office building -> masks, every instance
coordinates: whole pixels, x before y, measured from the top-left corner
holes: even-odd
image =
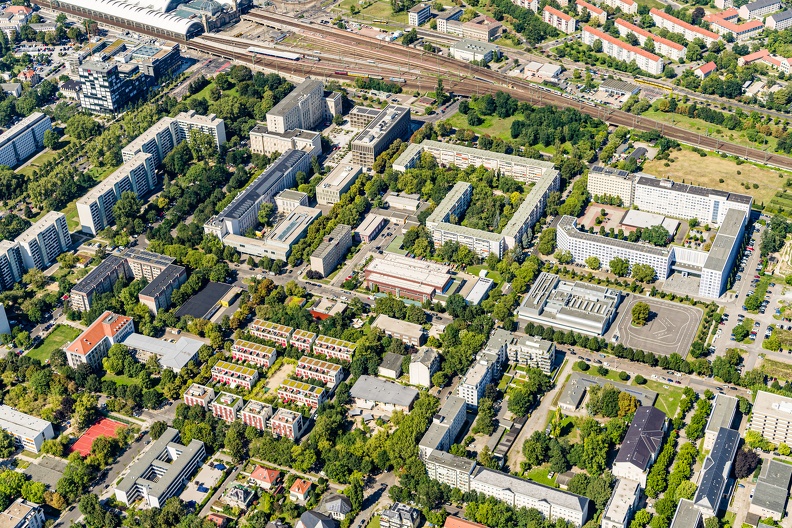
[[[285,403],[292,402],[301,405],[308,406],[314,409],[318,408],[325,400],[327,396],[327,391],[323,388],[311,384],[290,379],[286,379],[281,384],[277,391],[278,397]]]
[[[595,41],[600,41],[602,45],[602,52],[611,57],[617,60],[628,62],[635,62],[639,68],[653,75],[661,75],[664,68],[664,63],[663,59],[656,55],[636,46],[633,46],[597,29],[584,25],[581,38],[583,43],[592,47]]]
[[[703,448],[706,451],[711,451],[717,435],[721,428],[733,428],[735,418],[738,406],[738,398],[720,393],[715,395],[711,413],[706,426]]]
[[[492,18],[484,15],[479,16],[467,22],[462,22],[459,20],[446,19],[445,23],[446,33],[457,35],[465,39],[477,40],[484,42],[488,42],[495,39],[500,33],[502,25]]]
[[[232,387],[240,387],[250,391],[259,377],[256,369],[224,361],[220,361],[211,369],[212,381],[216,383],[222,383]]]
[[[425,140],[420,143],[410,143],[405,150],[393,163],[393,170],[402,171],[415,167],[424,152],[431,154],[438,164],[445,166],[454,165],[462,169],[472,166],[477,167],[482,166],[488,169],[522,182],[537,182],[546,174],[551,171],[555,171],[554,164],[550,162],[495,152],[432,140]],[[452,210],[457,209],[455,216],[460,216],[467,206],[456,205]],[[459,182],[454,186],[467,189],[471,185],[465,182]],[[460,203],[456,197],[453,202]],[[469,204],[470,195],[466,196]]]
[[[241,421],[247,425],[254,427],[261,431],[265,431],[269,420],[273,414],[273,406],[254,400],[249,400],[240,413]]]
[[[172,294],[182,285],[186,282],[187,278],[186,270],[183,266],[170,265],[160,273],[145,287],[140,292],[138,297],[141,303],[148,307],[151,313],[155,315],[161,310],[169,307]]]
[[[406,345],[416,347],[421,345],[425,337],[424,331],[421,325],[393,318],[380,313],[372,324],[372,328],[376,328],[382,331],[388,336],[403,341]]]
[[[510,338],[508,343],[507,352],[509,356],[516,363],[539,369],[544,373],[549,375],[552,373],[552,369],[555,357],[556,347],[554,342],[542,339],[536,336],[509,334]]]
[[[421,261],[393,254],[388,254],[381,258],[375,258],[364,268],[364,287],[371,289],[375,288],[384,293],[391,293],[396,296],[410,299],[422,302],[446,291],[452,281],[449,266],[427,261]]]
[[[571,330],[591,335],[600,336],[605,333],[616,315],[617,308],[621,300],[621,291],[581,282],[562,281],[558,275],[542,272],[533,285],[518,309],[517,314],[519,318],[565,330]]]
[[[292,246],[306,235],[309,227],[322,213],[319,209],[302,206],[298,206],[292,211],[261,239],[252,238],[235,234],[227,234],[223,239],[224,243],[233,247],[245,254],[261,257],[267,256],[274,260],[281,260],[286,261],[291,253]]]
[[[411,26],[419,26],[431,18],[431,6],[427,3],[420,3],[422,4],[417,4],[408,10],[408,24]]]
[[[356,343],[343,340],[327,336],[319,335],[314,342],[313,351],[314,355],[319,355],[324,356],[330,359],[334,359],[346,362],[351,362],[353,354],[357,347]]]
[[[198,405],[208,410],[210,405],[215,399],[215,389],[194,383],[185,391],[183,397],[185,404],[189,406]]]
[[[425,347],[420,349],[416,353],[412,355],[409,370],[410,384],[430,388],[432,385],[431,378],[438,371],[440,364],[440,357],[437,351],[431,348]]]
[[[717,299],[726,291],[728,278],[734,265],[738,258],[744,234],[745,223],[747,219],[744,211],[737,209],[729,209],[724,218],[712,243],[701,271],[699,296],[711,299]]]
[[[361,375],[351,389],[350,395],[358,407],[370,409],[377,405],[385,410],[409,412],[414,402],[418,397],[419,393],[416,389],[404,386],[394,382],[367,375]]]
[[[336,105],[336,95],[325,99],[323,82],[308,78],[298,85],[269,111],[266,116],[267,128],[272,132],[283,134],[293,129],[311,129],[325,120],[330,119],[341,110]]]
[[[76,368],[83,363],[87,363],[93,368],[99,368],[103,359],[112,345],[121,342],[128,336],[134,332],[134,323],[132,318],[106,311],[98,318],[66,348],[67,362],[72,368]]]
[[[357,105],[351,110],[347,116],[351,127],[363,129],[380,114],[381,109],[361,106]]]
[[[127,474],[115,488],[115,499],[129,506],[140,499],[150,508],[162,508],[166,500],[179,492],[195,470],[206,457],[204,442],[194,439],[186,446],[178,443],[179,433],[175,428],[168,428],[150,447],[142,456],[131,464]]]
[[[450,8],[447,8],[436,16],[436,31],[443,33],[449,33],[447,25],[449,21],[459,21],[464,12],[461,8],[455,6]]]
[[[181,63],[180,47],[178,43],[174,43],[166,45],[158,45],[144,44],[125,54],[118,57],[116,60],[123,63],[132,63],[137,64],[143,74],[152,78],[156,84],[165,77],[170,77],[177,70]]]
[[[297,367],[295,371],[296,376],[303,379],[314,379],[332,387],[338,384],[343,378],[343,369],[340,365],[317,359],[306,356],[302,356],[298,361]]]
[[[177,374],[189,363],[197,364],[199,351],[205,344],[199,340],[183,336],[174,341],[155,338],[137,333],[132,333],[123,339],[122,344],[128,347],[141,363],[146,363],[147,359],[152,356],[156,357],[159,364],[162,368],[171,370]]]
[[[641,497],[641,488],[638,482],[620,477],[617,481],[611,496],[604,511],[601,524],[602,528],[627,528],[639,502]]]
[[[288,345],[291,336],[295,328],[259,319],[255,319],[253,323],[248,328],[249,332],[254,336],[274,343],[284,348]]]
[[[740,433],[734,429],[721,428],[716,437],[713,447],[704,462],[693,503],[705,516],[717,516],[723,505],[729,503],[725,493],[733,487],[728,485],[731,478],[731,469],[740,441]]]
[[[316,199],[319,204],[332,205],[340,201],[342,195],[346,193],[362,173],[362,166],[342,163],[334,168],[319,184],[316,188]]]
[[[46,521],[43,510],[40,505],[26,500],[19,496],[15,501],[8,506],[4,511],[0,512],[0,527],[5,528],[43,528]]]
[[[486,41],[463,38],[450,46],[449,51],[449,55],[453,58],[467,62],[475,62],[479,64],[486,64],[497,58],[500,54],[499,47]]]
[[[646,480],[649,470],[659,454],[662,446],[666,430],[666,415],[657,408],[650,406],[641,406],[637,410],[614,461],[612,471],[615,477],[638,482],[644,489],[646,485]]]
[[[542,13],[542,17],[544,22],[552,26],[561,32],[566,34],[570,34],[576,32],[576,20],[572,17],[561,11],[550,6],[545,6]]]
[[[119,65],[107,62],[86,61],[79,66],[78,71],[82,89],[79,95],[80,103],[83,109],[90,112],[102,114],[113,114],[121,111],[133,104],[147,92],[150,86],[150,78],[142,74],[138,66],[133,64]]]
[[[34,268],[45,269],[54,264],[59,255],[69,250],[72,243],[65,215],[59,212],[51,211],[46,214],[20,235],[15,240],[20,250],[20,254],[25,268],[30,269]]]
[[[270,429],[272,434],[277,437],[285,437],[295,441],[300,438],[303,427],[304,421],[301,414],[285,408],[278,408],[273,416],[270,420]]]
[[[764,29],[764,25],[761,20],[750,20],[744,23],[738,24],[738,9],[732,8],[721,12],[708,14],[702,19],[709,23],[712,30],[720,35],[725,35],[730,34],[739,42],[744,41],[758,34]]]
[[[44,148],[43,139],[45,131],[52,129],[51,120],[48,116],[40,112],[35,112],[24,118],[1,134],[0,135],[0,165],[5,165],[11,168],[15,168],[28,158]]]
[[[332,273],[344,259],[352,244],[352,231],[349,226],[342,224],[338,224],[330,233],[324,237],[322,242],[311,255],[310,260],[310,265],[311,269],[318,272],[325,278]]]
[[[237,414],[242,408],[244,404],[243,399],[237,395],[225,392],[220,392],[217,397],[212,403],[210,407],[214,417],[218,418],[230,423],[237,419]]]
[[[670,15],[661,10],[656,8],[651,8],[650,14],[656,26],[662,28],[666,29],[671,32],[682,34],[685,38],[689,42],[699,38],[708,46],[720,39],[718,34],[688,23]]]
[[[295,329],[290,340],[290,345],[304,352],[311,352],[312,347],[318,335],[315,333],[299,329]]]
[[[51,423],[47,421],[19,411],[7,405],[0,405],[0,429],[2,429],[14,438],[14,442],[25,450],[35,453],[39,452],[44,441],[50,439],[54,438],[54,431]]]
[[[766,27],[772,30],[779,31],[792,27],[792,10],[788,10],[790,9],[768,16],[765,20]]]
[[[703,516],[700,510],[694,506],[692,500],[681,499],[678,505],[674,516],[671,522],[670,528],[704,528]]]
[[[265,125],[256,125],[250,132],[250,148],[252,153],[271,155],[276,152],[281,153],[291,150],[302,150],[307,152],[312,156],[316,157],[321,155],[322,151],[321,144],[321,135],[317,132],[295,128],[282,133],[270,131]]]
[[[419,442],[419,455],[423,461],[434,451],[448,451],[459,433],[466,420],[466,411],[467,405],[465,400],[450,394],[439,410],[433,417],[430,426]]]
[[[655,52],[672,60],[677,61],[686,56],[686,47],[670,40],[663,38],[620,18],[616,18],[615,24],[621,36],[624,37],[631,33],[636,36],[641,46],[644,46],[646,41],[650,39],[653,41]]]
[[[350,144],[353,163],[366,167],[372,167],[376,158],[384,151],[397,139],[405,139],[410,133],[410,108],[403,106],[389,105],[380,112],[378,116],[371,121],[358,136],[354,138]]]
[[[748,429],[759,433],[773,444],[785,443],[792,446],[792,398],[760,390],[755,398]]]
[[[635,175],[629,172],[600,166],[594,166],[589,172],[587,183],[587,190],[596,202],[599,199],[603,201],[608,198],[617,198],[621,200],[621,206],[627,208],[632,206],[634,199],[634,185]]]
[[[272,366],[277,356],[277,352],[275,348],[245,340],[236,339],[231,348],[232,359],[236,362],[254,365],[263,369],[267,369]]]
[[[93,269],[71,289],[69,302],[74,310],[82,311],[86,311],[90,309],[93,300],[96,295],[111,292],[116,281],[122,278],[125,279],[129,278],[131,274],[125,259],[114,255],[109,255],[97,266]]]
[[[600,8],[584,0],[576,0],[575,4],[576,6],[576,12],[581,15],[587,12],[589,15],[590,19],[596,18],[600,24],[604,24],[607,19],[607,12]]]
[[[638,4],[633,0],[602,0],[600,3],[608,6],[614,9],[618,9],[625,13],[634,15],[638,13]]]
[[[293,212],[297,207],[302,206],[307,207],[309,204],[309,197],[306,193],[290,189],[285,189],[277,194],[274,199],[276,211],[280,214],[287,214]]]
[[[767,15],[783,9],[783,3],[779,0],[758,0],[745,4],[739,8],[739,17],[746,20],[754,19],[761,20]]]
[[[263,203],[273,203],[275,195],[285,189],[296,186],[296,174],[301,171],[306,173],[309,169],[311,158],[304,150],[289,150],[272,163],[249,185],[243,190],[217,215],[210,218],[204,226],[204,232],[215,235],[227,244],[226,235],[243,235],[258,224],[258,213]],[[235,245],[239,246],[243,245],[245,241],[238,241]],[[244,248],[237,248],[245,253]],[[251,238],[250,243],[257,242]]]

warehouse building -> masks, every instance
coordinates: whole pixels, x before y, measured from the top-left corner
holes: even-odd
[[[450,268],[441,264],[427,261],[420,261],[393,254],[388,254],[381,258],[374,258],[364,270],[364,287],[371,289],[375,287],[381,292],[390,293],[398,297],[402,297],[422,302],[428,299],[432,299],[436,294],[445,292],[451,282]]]
[[[411,130],[410,126],[411,122],[410,110],[407,106],[389,105],[382,110],[350,144],[353,163],[366,167],[372,167],[377,157],[384,151],[397,139],[404,139],[409,135]]]
[[[39,452],[44,441],[50,439],[54,438],[54,431],[51,423],[47,421],[19,411],[7,405],[0,405],[0,429],[2,429],[14,438],[14,442],[26,450],[35,453]]]

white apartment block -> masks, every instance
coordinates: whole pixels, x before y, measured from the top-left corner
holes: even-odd
[[[750,20],[738,25],[738,10],[733,8],[717,13],[713,13],[704,17],[704,21],[709,22],[711,30],[721,35],[731,34],[739,41],[743,41],[748,39],[759,33],[764,29],[764,25],[761,20]]]
[[[745,213],[738,209],[729,209],[723,221],[713,242],[701,272],[699,295],[706,298],[715,299],[719,298],[721,294],[725,292],[729,275],[738,257],[743,238],[745,225],[747,218]]]
[[[653,40],[655,52],[677,62],[680,58],[684,58],[686,54],[686,47],[680,44],[653,34],[639,27],[620,18],[614,22],[621,36],[624,37],[630,33],[634,34],[638,40],[642,47],[648,39]]]
[[[626,171],[617,170],[604,167],[595,166],[589,172],[587,183],[587,190],[592,197],[603,197],[608,196],[621,198],[621,205],[626,208],[630,208],[634,200],[634,175]]]
[[[780,0],[758,0],[746,4],[739,8],[739,17],[746,20],[753,19],[761,20],[767,15],[779,11],[784,7]]]
[[[661,57],[635,46],[626,43],[590,26],[584,26],[582,34],[582,40],[584,44],[591,46],[598,40],[601,42],[603,53],[618,60],[629,62],[635,61],[639,68],[649,73],[656,75],[662,74],[664,63]]]
[[[637,14],[638,10],[638,4],[633,0],[601,0],[600,4],[603,4],[613,8],[614,9],[620,9],[623,13],[632,14]]]
[[[35,112],[29,116],[24,118],[0,135],[0,165],[5,165],[13,169],[31,156],[44,148],[43,141],[44,133],[52,128],[51,121],[48,116],[40,112]]]
[[[42,528],[45,524],[46,520],[43,509],[37,504],[18,497],[10,506],[0,513],[0,527],[7,528]]]
[[[423,3],[413,6],[408,12],[408,24],[411,26],[419,26],[431,18],[431,6],[427,3]]]
[[[270,421],[270,429],[273,435],[277,437],[285,437],[293,440],[298,439],[302,430],[304,421],[301,414],[282,407],[277,409]]]
[[[55,263],[58,256],[69,249],[71,245],[71,239],[65,215],[59,212],[51,211],[45,215],[24,232],[16,239],[24,265],[28,269],[36,268],[45,269]]]
[[[508,351],[510,358],[512,355],[517,363],[540,369],[544,373],[550,375],[555,357],[556,348],[555,343],[533,336],[525,335],[514,338],[508,345]]]
[[[656,8],[651,8],[650,14],[656,26],[662,28],[666,29],[672,32],[682,34],[688,42],[698,38],[703,40],[707,46],[709,46],[720,39],[718,34],[690,24],[668,14]]]
[[[267,113],[267,127],[271,132],[284,133],[293,129],[311,129],[323,120],[326,114],[326,102],[324,96],[324,87],[321,81],[313,79],[306,79],[296,87]]]
[[[242,422],[259,430],[262,431],[266,430],[269,421],[273,414],[273,406],[254,400],[249,400],[240,413],[240,417]]]
[[[198,114],[194,111],[179,113],[175,118],[165,117],[161,119],[154,125],[122,149],[122,157],[125,162],[141,152],[151,154],[154,158],[156,168],[160,165],[167,154],[183,141],[189,139],[191,130],[197,130],[212,136],[218,148],[226,142],[226,138],[224,120],[218,118],[213,114],[206,116]]]
[[[417,385],[429,388],[432,386],[431,378],[439,368],[440,364],[440,356],[433,348],[421,348],[418,352],[412,355],[409,370],[409,374],[410,384]]]
[[[579,15],[585,12],[589,12],[590,18],[597,18],[601,25],[605,23],[607,19],[607,12],[600,8],[584,0],[576,0],[576,10]]]
[[[792,398],[760,390],[755,398],[748,429],[759,433],[773,444],[785,443],[792,446]]]
[[[438,412],[433,416],[432,421],[428,429],[419,442],[419,454],[422,460],[426,460],[429,454],[435,450],[446,451],[450,448],[465,422],[466,418],[466,401],[456,396],[450,395],[446,400]]]
[[[26,270],[19,245],[14,241],[0,241],[0,284],[4,290],[12,288],[15,283],[20,281]]]
[[[792,27],[792,10],[787,10],[770,16],[765,19],[765,23],[768,28],[772,30],[781,31],[790,27]]]
[[[226,142],[226,138],[224,120],[218,118],[213,114],[206,116],[198,114],[194,111],[190,110],[179,114],[174,118],[179,132],[179,138],[181,141],[189,139],[191,130],[197,130],[211,136],[215,141],[215,143],[218,148]]]
[[[334,168],[319,184],[316,188],[316,195],[317,203],[327,205],[332,205],[340,201],[342,195],[346,193],[362,173],[362,166],[342,163]]]
[[[461,217],[469,205],[472,197],[472,184],[465,182],[457,182],[433,211],[426,219],[426,225],[431,231],[438,223],[449,222],[454,217]]]
[[[77,201],[77,209],[83,232],[95,235],[115,222],[113,208],[125,192],[134,192],[139,198],[149,193],[156,186],[155,159],[151,154],[140,152],[128,160],[108,177]]]
[[[38,453],[44,441],[50,439],[54,438],[54,431],[51,423],[47,421],[19,411],[7,405],[0,405],[0,429],[2,429],[14,438],[14,442],[25,450]]]
[[[284,133],[270,132],[265,125],[256,125],[250,132],[250,147],[252,153],[271,155],[276,152],[283,153],[291,149],[307,151],[311,156],[317,156],[321,155],[321,137],[320,133],[308,130],[297,129],[293,129]]]
[[[572,17],[561,11],[550,6],[546,6],[543,10],[542,17],[544,22],[552,26],[565,34],[570,34],[576,32],[576,20]]]
[[[436,225],[431,231],[432,239],[436,248],[439,248],[447,242],[454,242],[468,247],[484,260],[491,254],[500,259],[506,250],[506,244],[503,235],[482,230],[444,222]]]
[[[618,480],[604,511],[601,524],[601,528],[627,528],[637,507],[641,497],[641,491],[640,484],[635,481],[623,478]]]

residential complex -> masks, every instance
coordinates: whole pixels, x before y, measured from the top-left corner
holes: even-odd
[[[113,255],[109,255],[97,266],[93,269],[71,289],[69,302],[74,310],[85,311],[90,310],[94,296],[112,291],[114,285],[120,278],[127,278],[127,264],[124,258]]]
[[[602,45],[602,52],[609,56],[621,61],[628,62],[635,62],[639,68],[653,75],[661,75],[664,68],[664,62],[662,58],[639,47],[633,46],[597,29],[590,26],[584,26],[582,33],[582,42],[592,47],[595,41],[600,41]]]
[[[449,267],[441,264],[428,261],[421,261],[389,253],[381,258],[374,258],[364,270],[364,287],[371,289],[375,288],[384,293],[390,293],[396,296],[423,302],[445,292],[452,280]]]
[[[607,19],[607,12],[600,8],[584,0],[576,0],[575,2],[577,14],[581,15],[586,12],[590,13],[589,14],[590,18],[595,18],[599,20],[600,24],[604,24]]]
[[[286,379],[280,386],[277,391],[278,397],[284,402],[293,402],[299,405],[307,406],[316,409],[324,402],[327,397],[327,391],[323,388],[307,383],[290,379]]]
[[[194,405],[198,405],[208,410],[210,405],[215,398],[215,389],[194,383],[184,392],[183,399],[186,405],[190,406]]]
[[[249,341],[238,339],[233,344],[231,348],[232,357],[235,362],[244,363],[248,363],[267,370],[274,362],[278,352],[274,348]]]
[[[376,328],[383,331],[388,336],[403,341],[406,345],[415,347],[420,346],[423,342],[425,335],[422,327],[418,324],[392,318],[384,314],[379,314],[372,324],[372,328]]]
[[[279,437],[285,437],[296,441],[301,435],[304,425],[304,421],[301,414],[285,408],[278,408],[270,420],[270,428],[273,435]]]
[[[282,134],[294,129],[311,129],[324,121],[332,118],[331,109],[335,110],[334,105],[331,105],[325,95],[324,86],[321,81],[308,78],[298,85],[288,94],[269,110],[266,115],[267,127],[270,131]],[[335,97],[329,97],[330,101],[334,101]]]
[[[712,409],[705,430],[705,434],[703,446],[704,450],[711,451],[718,433],[721,428],[726,428],[731,429],[734,423],[734,419],[736,415],[738,406],[738,398],[721,393],[717,393],[713,402]]]
[[[496,381],[500,374],[500,370],[507,359],[506,351],[502,346],[494,350],[488,346],[479,352],[473,364],[465,373],[457,386],[456,391],[458,396],[466,401],[469,406],[473,408],[477,408],[480,400],[482,399],[487,385]]]
[[[244,404],[243,399],[237,395],[225,392],[220,392],[215,400],[211,403],[210,408],[214,417],[221,419],[229,423],[235,421]]]
[[[466,413],[467,405],[465,400],[451,394],[433,417],[429,428],[419,442],[419,454],[424,461],[434,450],[448,451],[459,433],[466,420]]]
[[[250,132],[250,147],[252,153],[271,155],[276,152],[281,153],[291,150],[302,150],[307,152],[312,156],[317,156],[321,155],[321,135],[317,132],[296,128],[282,133],[270,131],[266,126],[260,125],[256,125]]]
[[[650,14],[656,26],[662,28],[666,29],[674,33],[682,34],[686,40],[691,41],[697,38],[701,39],[708,46],[720,39],[718,34],[688,23],[670,15],[661,10],[656,8],[651,8]]]
[[[37,268],[42,270],[55,264],[57,257],[70,249],[72,242],[65,215],[60,212],[52,211],[47,213],[14,240],[19,249],[23,265],[28,269]]]
[[[316,333],[311,332],[299,329],[295,329],[290,340],[290,345],[304,352],[310,352],[317,337]]]
[[[329,234],[324,237],[322,242],[311,255],[310,260],[311,269],[320,273],[324,278],[332,273],[344,259],[352,244],[352,231],[351,227],[343,224],[338,224]]]
[[[15,444],[20,446],[25,450],[38,454],[44,441],[54,438],[54,430],[50,422],[19,411],[7,405],[0,405],[0,428],[13,437]]]
[[[724,493],[732,487],[728,485],[731,478],[731,469],[740,441],[740,433],[734,429],[721,428],[717,435],[712,449],[705,460],[701,472],[697,490],[693,500],[694,505],[706,516],[717,516],[724,502]]]
[[[356,343],[351,342],[327,336],[319,335],[314,343],[313,350],[314,355],[321,355],[331,359],[340,360],[346,362],[351,362],[353,353],[357,347]]]
[[[587,189],[596,202],[599,197],[600,201],[605,201],[604,198],[618,198],[621,202],[621,206],[627,208],[632,207],[634,200],[635,174],[626,171],[600,166],[595,166],[590,169],[587,182]]]
[[[720,35],[732,34],[737,41],[743,41],[761,32],[764,28],[764,24],[759,20],[750,20],[741,24],[737,24],[738,14],[738,9],[732,8],[721,12],[706,15],[703,20],[709,23],[712,30]]]
[[[162,309],[166,309],[170,306],[171,296],[179,287],[185,283],[187,279],[186,268],[175,265],[169,265],[141,290],[138,297],[141,303],[148,307],[151,313],[155,315]]]
[[[638,13],[638,4],[633,0],[601,0],[600,4],[603,4],[613,8],[614,9],[620,9],[624,13],[630,14],[634,15]]]
[[[641,498],[641,484],[633,480],[625,479],[618,479],[611,496],[605,508],[603,515],[601,524],[602,528],[627,528]]]
[[[420,510],[398,502],[393,504],[381,513],[380,520],[380,524],[381,528],[416,528],[421,520],[421,515]]]
[[[220,361],[211,368],[212,381],[216,383],[222,383],[232,387],[240,387],[250,391],[258,379],[258,372],[256,369],[224,361]]]
[[[316,199],[319,204],[332,205],[340,201],[342,195],[348,191],[362,173],[362,167],[358,165],[342,163],[334,168],[319,184],[316,188]]]
[[[767,17],[764,21],[768,29],[779,31],[792,27],[792,10],[786,10]]]
[[[761,19],[770,14],[779,11],[784,7],[780,0],[756,0],[756,1],[748,3],[739,8],[739,17],[746,20],[753,19]]]
[[[28,158],[44,148],[43,139],[45,131],[53,129],[50,117],[40,112],[34,112],[0,134],[0,165],[5,165],[11,168],[15,168]]]
[[[684,58],[686,54],[686,47],[682,45],[654,34],[620,18],[616,18],[615,24],[621,36],[624,37],[631,33],[636,36],[641,46],[645,45],[646,40],[653,40],[655,52],[677,62],[680,58]]]
[[[409,376],[410,384],[421,386],[428,388],[432,386],[431,378],[440,367],[440,357],[437,351],[431,348],[423,347],[411,356],[411,360],[409,370]]]
[[[340,365],[317,359],[306,356],[302,356],[298,361],[297,367],[295,371],[296,376],[303,379],[312,379],[320,381],[332,387],[338,384],[343,378],[343,369]]]
[[[163,117],[154,125],[122,149],[122,155],[124,163],[140,153],[147,153],[153,155],[156,167],[160,166],[166,155],[179,144],[188,139],[192,130],[196,130],[209,135],[213,138],[218,148],[226,142],[225,124],[223,119],[217,118],[214,113],[207,116],[201,115],[192,110],[180,113],[175,117]]]
[[[748,429],[757,432],[774,444],[785,443],[792,446],[792,398],[760,390],[756,394],[749,424]]]
[[[661,450],[666,430],[666,415],[657,408],[650,406],[641,406],[636,410],[634,417],[613,463],[612,470],[614,476],[621,479],[626,479],[640,483],[641,487],[645,489],[648,472]]]
[[[294,328],[260,319],[256,319],[248,328],[251,334],[258,338],[270,341],[282,347],[286,347],[293,332]]]
[[[273,416],[273,409],[271,405],[256,401],[257,400],[249,400],[240,413],[241,421],[247,425],[262,431],[266,430],[268,421]]]
[[[576,20],[572,17],[561,11],[550,6],[545,6],[542,13],[542,18],[544,22],[554,27],[563,33],[568,34],[574,33],[576,30]]]
[[[389,105],[382,110],[363,130],[360,134],[351,141],[350,145],[353,163],[365,167],[372,167],[376,158],[396,140],[406,138],[411,132],[410,126],[411,120],[409,107],[394,105]]]
[[[134,332],[134,323],[132,318],[106,311],[98,318],[69,345],[65,348],[68,365],[76,369],[81,363],[87,363],[93,368],[99,368],[103,359],[112,345],[121,342]]]
[[[0,512],[0,527],[5,528],[43,528],[45,524],[46,520],[42,507],[19,496],[15,501],[8,506],[4,511]]]

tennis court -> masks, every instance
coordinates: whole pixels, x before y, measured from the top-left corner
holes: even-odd
[[[93,441],[100,436],[103,436],[115,438],[119,429],[126,426],[123,423],[112,420],[106,418],[102,418],[88,429],[70,448],[71,452],[79,452],[84,458],[90,454]]]

